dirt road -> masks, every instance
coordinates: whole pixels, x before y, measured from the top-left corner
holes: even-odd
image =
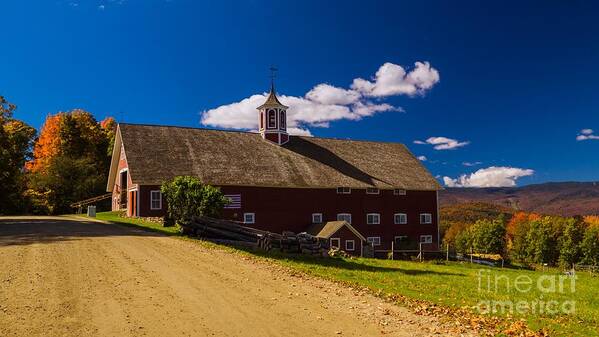
[[[196,243],[120,226],[63,218],[0,218],[0,337],[15,336],[293,336],[375,336],[383,335],[410,336],[450,335],[446,326],[431,318],[414,315],[406,309],[386,303],[375,297],[322,280],[294,276],[268,264],[217,249],[210,249]]]

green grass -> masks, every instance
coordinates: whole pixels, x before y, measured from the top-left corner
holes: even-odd
[[[570,279],[564,280],[564,292],[560,294],[559,289],[555,292],[544,293],[535,286],[539,278],[548,276],[559,284],[560,273],[555,271],[545,272],[511,269],[492,268],[455,262],[424,262],[398,261],[358,258],[359,259],[321,259],[302,256],[290,256],[278,255],[269,258],[283,265],[317,276],[332,280],[368,288],[375,292],[380,292],[384,295],[401,295],[412,299],[423,300],[444,306],[457,308],[468,307],[475,313],[479,312],[476,306],[482,301],[511,301],[515,303],[522,301],[532,304],[541,301],[547,302],[555,300],[561,303],[568,301],[575,301],[575,313],[570,315],[560,314],[554,315],[528,312],[524,315],[513,312],[513,318],[524,318],[533,330],[547,328],[553,332],[550,336],[599,336],[599,297],[596,293],[599,289],[599,277],[593,277],[584,273],[578,273],[574,292],[570,291]],[[514,283],[519,276],[521,281],[528,277],[534,282],[531,291],[519,292],[515,287]],[[507,313],[496,315],[505,318],[507,323],[514,320]],[[500,277],[497,292],[494,287],[496,276]],[[488,275],[491,280],[491,291],[488,291]],[[261,252],[252,254],[264,256]],[[479,291],[479,278],[482,285]],[[508,278],[510,285],[505,282]]]
[[[180,235],[177,227],[174,226],[170,227],[164,227],[160,224],[137,218],[131,218],[121,217],[119,212],[100,212],[96,214],[96,219],[115,223],[126,226],[133,227],[139,227],[146,230],[154,232],[162,233],[168,235]]]
[[[450,262],[416,262],[358,258],[354,259],[336,258],[327,259],[298,255],[275,254],[227,248],[232,251],[266,260],[312,275],[361,287],[366,287],[382,295],[400,295],[411,299],[422,300],[448,307],[461,308],[467,307],[476,313],[476,307],[480,301],[505,301],[534,303],[540,301],[548,302],[554,300],[563,303],[567,301],[575,301],[575,313],[568,315],[562,314],[554,315],[535,313],[519,314],[514,312],[513,317],[502,314],[506,322],[513,322],[515,318],[524,318],[532,329],[549,328],[553,336],[599,336],[599,277],[592,277],[587,273],[578,273],[574,293],[570,292],[570,280],[565,281],[564,293],[557,292],[543,293],[536,286],[539,277],[553,277],[559,282],[560,271],[550,270],[545,272],[513,269],[490,268],[466,263]],[[176,228],[166,228],[156,224],[138,219],[120,218],[116,212],[98,213],[97,218],[126,225],[131,225],[171,235],[178,235]],[[514,283],[518,277],[529,277],[534,283],[531,290],[521,293],[515,287]],[[498,291],[494,290],[495,276],[505,277],[498,282]],[[203,241],[191,240],[209,247],[217,246]],[[491,279],[491,292],[486,288],[489,274]],[[506,277],[510,283],[509,288],[505,281]],[[480,290],[478,280],[482,280]]]

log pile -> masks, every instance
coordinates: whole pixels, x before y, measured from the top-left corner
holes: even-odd
[[[195,236],[207,239],[216,243],[239,246],[249,248],[261,249],[267,251],[276,251],[288,253],[298,253],[319,256],[328,256],[329,246],[327,239],[313,236],[307,233],[302,233],[296,234],[292,232],[284,232],[280,234],[270,232],[240,225],[239,223],[202,216],[180,222],[181,233],[191,236]]]

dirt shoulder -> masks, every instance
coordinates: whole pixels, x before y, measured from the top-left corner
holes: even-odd
[[[404,336],[462,336],[450,325],[442,323],[433,317],[419,316],[409,310],[386,302],[374,296],[330,282],[290,273],[265,263],[217,249],[210,249],[196,243],[120,226],[62,218],[45,217],[41,218],[0,218],[0,336],[296,336],[376,336],[381,335]]]

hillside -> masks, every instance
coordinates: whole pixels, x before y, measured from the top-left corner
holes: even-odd
[[[567,216],[599,214],[599,182],[566,182],[564,183],[549,183],[510,188],[448,188],[440,193],[440,202],[442,206],[476,202],[490,203],[514,210],[520,210],[545,214]]]

